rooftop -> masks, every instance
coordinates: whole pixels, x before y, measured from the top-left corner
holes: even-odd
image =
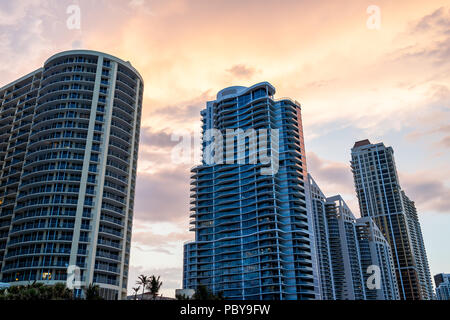
[[[362,146],[369,145],[371,144],[369,140],[367,139],[363,140],[362,140],[355,142],[355,143],[353,147],[354,148],[360,147]]]

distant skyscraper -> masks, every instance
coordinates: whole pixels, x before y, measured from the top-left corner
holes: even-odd
[[[362,267],[365,286],[366,300],[398,300],[399,296],[394,264],[390,246],[377,226],[370,217],[356,219],[356,227],[360,252],[361,267]],[[371,282],[370,276],[374,275],[376,271],[379,272],[380,278],[379,288],[369,288],[368,283]]]
[[[435,283],[436,289],[436,296],[438,300],[450,300],[450,274],[447,274],[441,273],[434,276]]]
[[[315,237],[320,279],[321,299],[327,300],[340,299],[395,300],[399,299],[392,256],[389,245],[372,219],[368,217],[356,219],[353,214],[340,196],[326,197],[312,177],[308,175],[310,187],[312,213],[314,218]],[[373,284],[371,276],[376,272],[379,276],[380,287],[369,287],[368,283]]]
[[[390,245],[394,260],[398,286],[401,299],[430,299],[429,290],[432,281],[425,270],[429,263],[419,262],[426,258],[419,222],[416,218],[412,219],[405,207],[405,198],[402,194],[393,154],[393,148],[385,147],[383,143],[373,144],[366,140],[356,142],[352,150],[352,158],[351,163],[355,186],[362,217],[371,217],[375,222]],[[420,255],[417,254],[418,250],[424,253]],[[421,236],[416,235],[418,229]],[[414,234],[411,229],[415,230],[416,236]]]
[[[318,269],[320,289],[320,296],[322,300],[336,300],[333,273],[329,233],[327,218],[325,207],[326,197],[310,174],[308,174],[312,214],[314,221],[314,227],[316,246],[316,254]]]
[[[143,92],[143,79],[130,63],[104,53],[85,50],[75,50],[56,54],[47,60],[43,67],[11,83],[0,88],[0,281],[15,284],[26,284],[35,281],[51,284],[66,281],[69,266],[79,266],[81,286],[85,287],[92,283],[99,284],[101,295],[108,299],[126,298],[126,293],[134,201],[137,160]]]
[[[225,297],[233,299],[314,299],[318,297],[318,288],[314,239],[308,198],[307,177],[300,104],[288,99],[274,100],[275,88],[266,81],[249,87],[230,87],[218,92],[216,101],[210,101],[201,113],[203,122],[203,164],[192,169],[191,192],[191,214],[195,241],[185,244],[184,271],[183,287],[194,289],[201,285],[207,286],[215,293],[223,292]],[[227,151],[243,151],[243,155],[233,156],[231,163],[209,163],[211,130],[228,138],[236,129],[241,129],[245,140],[235,141],[233,136],[231,147],[227,144]],[[262,129],[279,130],[279,141],[270,133],[267,146],[258,145],[258,151],[247,147],[246,141],[253,139],[250,129],[257,130]],[[279,159],[279,163],[264,164],[260,154],[267,151],[269,155]],[[259,162],[251,164],[250,158],[258,152]],[[262,168],[271,169],[273,174],[263,174]],[[258,132],[258,141],[264,140],[264,134]],[[215,150],[214,156],[220,155],[221,150]]]
[[[366,300],[366,291],[361,263],[355,217],[340,195],[326,198],[325,208],[329,234],[332,268],[334,282],[335,294],[336,299],[341,300]]]
[[[446,281],[450,281],[450,274],[442,273],[438,274],[437,273],[434,277],[435,285],[437,287],[439,287],[440,284]]]
[[[413,249],[414,254],[417,267],[421,291],[423,299],[429,300],[433,299],[433,290],[430,271],[426,252],[425,248],[420,224],[416,208],[414,202],[409,199],[406,195],[404,191],[401,191],[404,207],[407,218],[410,235],[411,242]]]

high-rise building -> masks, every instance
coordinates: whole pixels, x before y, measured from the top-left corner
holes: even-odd
[[[433,290],[430,271],[420,224],[416,208],[414,202],[407,197],[404,191],[401,191],[402,199],[408,223],[408,230],[409,228],[411,242],[415,258],[418,274],[422,298],[428,300],[433,299]]]
[[[446,281],[450,281],[450,274],[443,273],[439,273],[434,276],[435,286],[438,287],[440,286],[440,284]]]
[[[316,255],[318,268],[320,296],[321,300],[334,300],[336,299],[332,265],[330,235],[328,227],[327,217],[325,209],[326,197],[310,174],[308,174],[309,187],[310,191],[311,207],[314,224],[314,228],[316,245]]]
[[[365,286],[366,300],[398,300],[399,296],[398,287],[396,279],[394,264],[390,246],[375,223],[370,217],[364,217],[356,220],[356,230],[357,230],[361,264]],[[379,282],[372,279],[378,276]]]
[[[332,197],[327,197],[325,205],[325,212],[328,226],[331,255],[331,260],[335,292],[335,296],[337,300],[366,300],[366,291],[361,263],[361,259],[356,226],[356,218],[344,201],[341,196],[337,195]]]
[[[274,100],[275,88],[266,81],[249,87],[229,87],[218,92],[216,100],[208,102],[205,110],[201,112],[203,124],[203,163],[192,169],[191,182],[191,219],[192,229],[195,233],[195,241],[185,244],[183,288],[195,289],[201,285],[208,287],[215,294],[222,292],[228,299],[314,299],[318,297],[318,287],[314,239],[308,198],[307,177],[300,104],[289,99]],[[232,142],[226,144],[227,161],[221,163],[222,143],[227,140]],[[256,140],[256,133],[258,137],[258,148],[252,148],[251,141]],[[211,152],[211,136],[215,136],[214,153]],[[265,154],[271,158],[269,163]]]
[[[318,261],[321,299],[326,300],[344,299],[391,300],[398,300],[398,288],[396,283],[393,259],[389,245],[372,219],[368,217],[356,219],[352,212],[345,203],[341,196],[326,197],[314,179],[308,174],[311,198],[311,205],[314,224],[317,257]],[[380,280],[374,283],[373,278]]]
[[[431,280],[425,271],[429,264],[423,262],[426,256],[418,219],[410,219],[411,214],[405,207],[405,198],[402,194],[393,154],[393,149],[384,145],[383,143],[371,144],[369,140],[355,142],[351,155],[351,162],[357,196],[362,217],[371,217],[374,221],[390,245],[394,261],[399,292],[401,299],[431,299],[428,293],[431,286]],[[417,255],[417,250],[422,251],[422,255]],[[411,232],[415,229],[416,236]]]
[[[439,300],[450,300],[450,274],[441,273],[434,276],[435,283],[436,289],[436,298]]]
[[[74,50],[56,54],[48,59],[41,68],[15,81],[0,88],[0,281],[15,284],[28,284],[31,280],[51,284],[67,280],[67,271],[74,273],[74,280],[80,280],[82,288],[92,283],[100,285],[100,294],[107,299],[126,298],[129,259],[143,90],[143,79],[130,63],[107,54],[85,50]]]

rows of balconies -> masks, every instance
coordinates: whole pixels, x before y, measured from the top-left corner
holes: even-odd
[[[36,112],[35,120],[35,125],[36,125],[43,121],[47,121],[55,119],[67,119],[71,121],[76,121],[80,120],[84,122],[89,116],[90,108],[87,104],[73,103],[60,103],[48,107],[39,112]],[[78,118],[77,114],[83,115]],[[59,116],[63,114],[65,116]],[[42,120],[38,119],[42,118]]]
[[[247,107],[249,104],[262,98],[267,98],[267,97],[271,98],[269,94],[269,97],[265,92],[264,94],[260,94],[257,88],[254,88],[252,92],[247,91],[247,92],[241,94],[240,96],[229,98],[224,99],[216,103],[215,107],[218,110],[225,108],[228,108],[235,105],[240,108]],[[255,93],[258,92],[258,94]]]
[[[59,207],[57,212],[53,212],[45,208],[39,208],[22,212],[15,215],[13,220],[14,222],[19,221],[24,222],[22,221],[33,220],[39,218],[62,217],[62,218],[67,217],[76,217],[76,208],[72,207],[64,207],[60,208]]]
[[[116,262],[120,262],[121,260],[121,255],[117,253],[101,249],[97,249],[96,252],[96,258],[100,260],[104,259],[107,260],[111,260]]]
[[[231,129],[241,129],[245,131],[245,130],[250,129],[256,130],[261,129],[267,129],[276,128],[275,120],[268,118],[264,115],[262,115],[258,118],[249,120],[244,123],[236,123],[235,125],[231,125],[224,123],[219,123],[215,124],[218,128]]]
[[[118,98],[124,102],[131,106],[134,105],[135,97],[135,93],[134,91],[130,92],[127,88],[121,86],[121,84],[116,82],[115,91],[115,97]]]
[[[5,101],[8,97],[12,96],[13,99],[21,95],[22,95],[21,91],[29,92],[32,84],[33,83],[32,78],[33,77],[29,77],[21,82],[22,83],[18,83],[11,87],[6,89],[2,92],[0,92],[0,97],[5,99]]]
[[[116,82],[119,84],[122,84],[126,86],[130,90],[134,93],[136,88],[136,85],[132,83],[128,80],[124,79],[119,73],[116,78]]]
[[[75,132],[73,127],[71,131],[65,130],[54,130],[63,128],[63,123],[61,122],[59,123],[55,123],[51,126],[43,127],[36,131],[33,130],[30,136],[30,140],[33,137],[40,137],[37,139],[31,140],[30,146],[40,141],[44,140],[47,142],[59,141],[62,139],[70,141],[73,140],[82,140],[82,142],[86,142],[87,135],[86,130],[79,130],[82,132]],[[82,129],[87,129],[87,125],[86,127],[79,127]],[[47,133],[47,135],[43,134]]]
[[[71,56],[66,56],[55,59],[50,62],[47,63],[44,68],[44,73],[59,66],[78,64],[97,65],[97,61],[98,61],[96,56],[86,55],[75,55]]]
[[[50,261],[42,261],[36,260],[28,262],[21,262],[19,259],[14,262],[5,263],[4,267],[2,268],[3,272],[11,270],[35,269],[38,268],[60,268],[67,269],[68,264],[68,260],[66,259],[62,259],[64,260]]]
[[[128,79],[129,82],[130,80],[130,84],[135,84],[137,79],[137,78],[134,72],[123,66],[119,64],[118,69],[118,76],[122,76],[124,77],[123,80]],[[141,87],[142,89],[142,86]]]
[[[127,117],[121,114],[113,109],[112,118],[115,122],[114,125],[120,128],[129,134],[132,132],[132,128],[130,124],[134,121],[133,120],[131,117]],[[127,130],[123,129],[126,128]]]
[[[214,126],[218,128],[231,128],[238,124],[243,128],[251,123],[261,119],[271,119],[272,122],[275,118],[275,114],[274,109],[270,108],[270,104],[261,104],[255,108],[250,108],[241,113],[242,112],[236,112],[236,114],[229,114],[221,116],[216,114],[214,117]]]
[[[114,98],[114,102],[117,103],[122,103],[128,106],[133,106],[134,104],[134,98],[131,98],[126,94],[119,90],[117,91],[115,91]]]
[[[120,182],[124,183],[128,183],[128,181],[127,176],[118,174],[112,171],[107,169],[105,172],[105,177],[107,177],[111,179],[113,179],[120,183]]]
[[[8,258],[12,258],[32,256],[36,257],[45,255],[48,256],[70,255],[71,249],[69,244],[64,247],[54,248],[46,248],[41,246],[41,245],[33,247],[19,247],[15,249],[9,251],[5,256],[5,260],[8,260]],[[87,255],[87,252],[82,252],[79,250],[78,254]]]
[[[125,121],[127,120],[125,119],[130,119],[128,123],[132,123],[134,115],[134,109],[128,105],[121,103],[114,103],[113,106],[113,116],[116,116],[121,119]]]
[[[25,171],[23,172],[22,177],[28,176],[35,175],[38,173],[44,173],[48,171],[65,171],[66,173],[70,173],[77,172],[82,170],[82,164],[68,163],[64,161],[62,161],[58,163],[58,164],[54,162],[36,166],[31,169],[32,170]],[[69,171],[74,171],[72,172]]]
[[[213,179],[206,181],[199,180],[191,184],[191,191],[195,191],[201,187],[215,187],[213,191],[218,192],[230,188],[234,188],[239,187],[243,188],[247,185],[252,184],[258,184],[261,186],[266,185],[261,182],[267,182],[268,185],[272,185],[272,179],[277,179],[277,177],[267,176],[263,176],[256,173],[254,175],[249,173],[249,177],[243,179],[239,177],[233,176],[234,177],[223,178],[219,180]],[[250,190],[254,186],[246,186],[250,188],[242,191]]]
[[[75,75],[67,76],[62,76],[58,78],[54,78],[53,81],[49,81],[43,82],[43,85],[41,86],[41,90],[55,86],[59,86],[62,84],[79,84],[81,83],[90,85],[91,84],[95,82],[95,78],[92,76],[86,76],[82,77],[81,75],[73,74]]]
[[[122,250],[123,247],[119,240],[114,241],[109,239],[103,238],[101,235],[98,239],[97,244],[97,246],[106,247],[110,249],[112,248],[118,250]]]
[[[38,207],[44,205],[50,206],[67,205],[76,205],[78,201],[78,194],[74,194],[74,196],[66,195],[61,195],[57,195],[49,196],[41,196],[33,198],[23,201],[17,203],[16,208],[18,210],[23,210],[29,207]]]
[[[110,273],[119,274],[120,274],[120,268],[116,266],[118,265],[116,264],[111,264],[98,261],[96,261],[95,266],[95,270],[98,271],[105,271]]]
[[[51,235],[47,234],[46,236],[41,232],[37,233],[32,233],[19,235],[15,237],[11,237],[8,243],[9,247],[31,243],[38,243],[59,242],[72,242],[72,235],[64,234],[55,235]],[[80,242],[89,242],[88,238],[84,238],[80,237]]]
[[[14,225],[12,229],[10,230],[10,234],[11,236],[17,233],[20,233],[28,231],[36,231],[43,230],[47,231],[54,230],[60,230],[64,231],[73,230],[74,226],[74,223],[64,223],[54,224],[47,222],[46,223],[42,222],[34,222],[32,223],[27,223],[27,225]],[[93,228],[88,224],[82,224],[81,226],[81,230],[90,230]]]
[[[89,112],[76,111],[72,110],[62,111],[56,111],[48,112],[44,112],[38,115],[36,115],[34,119],[33,130],[37,130],[44,124],[51,123],[56,121],[60,121],[64,119],[72,121],[89,121],[89,116],[90,118]],[[45,114],[49,113],[49,115]]]
[[[40,184],[43,182],[50,182],[54,183],[61,182],[79,182],[81,179],[81,174],[79,173],[57,174],[54,174],[53,172],[51,173],[44,173],[41,175],[36,175],[27,179],[23,179],[21,185],[19,186],[27,186],[31,185]],[[95,183],[95,181],[89,181],[87,182]]]
[[[126,189],[126,187],[124,186],[119,185],[116,183],[111,182],[109,179],[105,179],[104,190],[110,193],[112,192],[114,194],[123,198],[127,196]],[[125,203],[124,201],[120,201],[120,202]]]
[[[123,234],[122,229],[115,228],[107,226],[103,224],[100,224],[98,232],[100,233],[108,235],[106,236],[122,238],[123,236]]]
[[[78,151],[77,155],[78,154],[82,154],[85,150],[85,144],[81,143],[77,143],[72,141],[61,141],[63,142],[48,143],[44,143],[38,147],[33,144],[33,148],[28,150],[26,159],[28,159],[41,156],[43,154],[48,154],[49,152],[53,153],[55,152],[60,153],[69,150],[74,151]],[[37,143],[38,141],[34,142]]]
[[[119,151],[119,152],[115,150],[111,149],[108,149],[108,156],[115,157],[113,158],[120,159],[124,164],[128,165],[129,161],[129,156],[127,153]]]
[[[92,100],[92,95],[88,94],[81,94],[73,93],[69,95],[67,94],[61,94],[52,98],[47,99],[46,101],[40,102],[36,106],[39,107],[50,104],[53,102],[61,102],[66,101],[78,103],[90,103]]]
[[[28,156],[23,167],[24,169],[36,164],[51,162],[55,160],[62,160],[73,161],[75,162],[84,160],[84,154],[81,152],[68,152],[66,148],[66,150],[56,151],[44,153],[36,154],[32,156]]]
[[[113,159],[110,157],[107,158],[106,166],[108,166],[108,169],[111,169],[118,172],[120,175],[121,173],[127,175],[128,173],[128,166],[120,163],[124,163],[128,164],[122,160],[117,160]]]
[[[91,64],[90,66],[86,67],[79,65],[81,64],[75,65],[72,63],[68,63],[53,67],[48,67],[43,73],[41,82],[44,86],[48,81],[57,75],[63,75],[76,73],[79,74],[89,74],[91,75],[96,73],[95,65]]]
[[[42,104],[42,101],[46,102],[49,101],[44,99],[57,93],[66,93],[71,95],[69,96],[74,96],[80,93],[81,94],[87,93],[88,95],[92,95],[94,87],[91,85],[85,85],[81,86],[80,84],[76,83],[71,86],[68,85],[68,84],[62,83],[58,86],[53,86],[54,88],[50,87],[46,88],[46,90],[41,89],[39,93],[39,97],[37,101],[38,104]]]
[[[214,115],[213,119],[215,124],[226,123],[235,123],[240,121],[244,121],[251,118],[253,119],[256,115],[262,114],[266,116],[270,116],[275,117],[275,110],[273,104],[269,102],[265,100],[251,101],[251,105],[247,105],[246,107],[235,107],[233,112],[230,110],[219,109]],[[226,110],[229,113],[225,113]]]
[[[118,286],[119,284],[119,279],[118,281],[117,277],[113,278],[109,278],[106,276],[101,275],[96,272],[94,275],[93,282],[95,283],[110,284],[108,285]]]
[[[114,119],[116,118],[112,118],[111,121],[111,128],[113,128],[117,130],[119,130],[119,132],[123,132],[125,134],[130,134],[132,133],[132,129],[130,125],[129,124],[125,124],[123,120],[119,122]]]
[[[8,98],[10,99],[5,99],[3,106],[5,106],[9,104],[11,104],[17,100],[17,105],[27,102],[36,98],[37,96],[37,91],[36,89],[34,90],[28,91],[19,96]],[[14,105],[16,106],[15,102]]]

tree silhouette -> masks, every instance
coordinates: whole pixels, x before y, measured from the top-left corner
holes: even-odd
[[[144,296],[145,290],[150,280],[147,276],[143,275],[140,275],[138,278],[138,282],[137,280],[136,284],[142,286],[142,296],[141,300],[145,299],[144,298]]]
[[[153,299],[155,300],[157,296],[162,285],[162,283],[160,280],[160,276],[159,276],[156,278],[153,274],[150,278],[149,282],[147,287],[152,295]]]

